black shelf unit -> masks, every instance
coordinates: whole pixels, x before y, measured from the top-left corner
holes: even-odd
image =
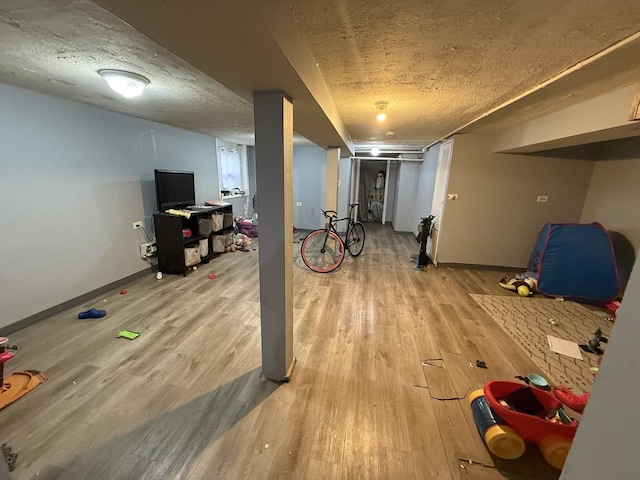
[[[220,252],[213,252],[213,236],[230,232],[233,228],[233,214],[231,204],[222,206],[214,206],[191,211],[190,219],[184,216],[165,213],[157,213],[153,215],[156,240],[159,271],[163,273],[180,274],[184,276],[194,267],[208,262]],[[185,253],[185,248],[198,244],[206,238],[208,249],[208,254],[201,257],[199,262],[194,265],[186,266]],[[214,214],[221,214],[225,217],[222,228],[205,235],[199,233],[199,220],[203,217],[210,217]],[[183,229],[191,229],[192,237],[183,238]]]

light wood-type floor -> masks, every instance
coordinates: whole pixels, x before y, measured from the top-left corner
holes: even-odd
[[[346,258],[340,270],[329,274],[314,274],[301,262],[297,243],[294,267],[294,349],[297,362],[290,384],[275,384],[261,379],[258,271],[258,252],[224,254],[186,277],[167,275],[160,281],[151,274],[126,286],[125,296],[116,291],[13,334],[11,341],[21,347],[16,358],[7,364],[7,370],[38,369],[49,375],[49,381],[0,413],[0,442],[8,442],[19,457],[11,479],[319,479],[450,479],[472,480],[557,478],[560,473],[547,466],[532,446],[520,461],[499,461],[488,454],[476,430],[467,401],[433,399],[464,395],[491,380],[539,371],[536,366],[467,294],[471,293],[508,294],[496,283],[505,272],[445,268],[417,271],[409,256],[419,251],[414,236],[394,233],[390,226],[367,226],[367,242],[360,258]],[[107,309],[107,317],[95,320],[76,320],[77,312],[90,307]],[[133,342],[115,336],[124,327],[143,333]],[[478,358],[487,362],[487,371],[472,366]]]

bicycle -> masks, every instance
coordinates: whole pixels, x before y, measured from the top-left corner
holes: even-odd
[[[360,255],[363,249],[365,240],[365,231],[364,226],[361,222],[352,220],[354,207],[359,206],[359,201],[349,205],[350,209],[348,217],[337,219],[337,212],[332,210],[325,211],[321,210],[325,218],[325,228],[314,230],[305,238],[301,246],[301,255],[304,262],[312,271],[320,273],[330,273],[340,266],[344,258],[346,249],[354,257]],[[337,222],[349,220],[343,241],[335,227]]]

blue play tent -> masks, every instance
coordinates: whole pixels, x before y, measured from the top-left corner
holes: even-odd
[[[556,297],[564,297],[591,302],[604,303],[615,299],[619,293],[619,281],[614,252],[610,237],[602,225],[598,223],[584,224],[557,224],[547,223],[540,232],[527,267],[528,271],[536,274],[538,290],[544,295]]]

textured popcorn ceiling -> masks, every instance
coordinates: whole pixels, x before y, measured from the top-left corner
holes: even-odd
[[[637,32],[640,27],[640,7],[637,0],[568,0],[560,1],[452,0],[445,2],[426,0],[269,0],[268,8],[283,7],[292,12],[293,30],[267,28],[261,4],[246,0],[217,0],[213,2],[96,0],[101,6],[89,1],[55,0],[3,0],[0,4],[0,81],[242,143],[253,144],[253,114],[249,89],[297,85],[293,95],[301,125],[323,128],[331,115],[309,107],[318,90],[298,88],[310,77],[308,71],[292,78],[298,65],[292,55],[303,55],[298,44],[307,45],[336,108],[352,139],[358,143],[409,145],[423,145],[452,132],[515,97]],[[639,79],[639,41],[611,55],[600,69],[597,63],[518,103],[478,123],[476,127],[488,130],[535,117],[555,107],[576,102],[584,98]],[[146,76],[152,81],[143,97],[128,101],[111,92],[96,71],[101,68],[124,68]],[[184,43],[185,30],[173,32],[175,24],[205,16],[198,38],[205,39],[187,62],[171,52]],[[374,101],[388,101],[387,119],[382,125],[375,120]],[[283,48],[278,57],[246,60],[247,56],[273,54],[272,43]],[[235,30],[242,41],[224,41]],[[109,11],[127,14],[129,25]],[[197,61],[202,58],[213,57],[219,55],[208,64]],[[292,68],[283,68],[283,59],[290,59]],[[283,26],[290,18],[279,14]],[[271,49],[261,49],[268,39]],[[474,131],[474,123],[463,131]]]
[[[0,82],[14,85],[77,101],[96,105],[103,108],[224,138],[238,143],[253,144],[253,110],[250,102],[242,99],[103,9],[90,2],[63,2],[47,0],[1,0],[0,10]],[[133,71],[152,80],[141,97],[128,101],[112,91],[96,71],[102,68],[113,68]]]
[[[535,1],[493,0],[453,0],[446,2],[427,0],[405,0],[392,2],[387,0],[289,0],[297,21],[308,42],[340,113],[355,142],[384,138],[384,133],[391,129],[399,139],[413,140],[442,137],[498,105],[524,92],[582,60],[640,30],[640,4],[635,0],[545,0]],[[376,123],[374,101],[388,100],[387,119],[382,126]],[[639,57],[628,57],[627,68],[638,71]],[[605,91],[610,85],[604,80],[599,87]]]

